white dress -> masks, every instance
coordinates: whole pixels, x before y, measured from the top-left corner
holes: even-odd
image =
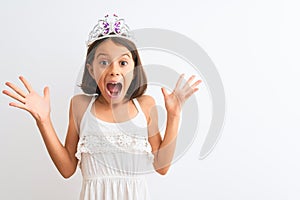
[[[112,123],[103,121],[95,117],[91,110],[94,101],[97,97],[93,97],[81,121],[80,128],[80,137],[77,148],[76,157],[78,158],[83,178],[82,188],[80,195],[80,200],[149,200],[149,194],[144,174],[153,170],[153,156],[151,152],[151,147],[148,141],[147,122],[146,118],[137,100],[132,99],[139,113],[133,118],[127,121],[119,123]]]

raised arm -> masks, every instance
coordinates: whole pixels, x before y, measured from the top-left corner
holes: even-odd
[[[152,147],[152,151],[154,155],[154,162],[153,164],[157,172],[163,175],[166,174],[171,164],[174,154],[176,146],[176,141],[178,132],[178,128],[180,120],[181,110],[184,103],[192,94],[198,90],[197,86],[201,83],[201,80],[197,80],[197,81],[193,83],[195,76],[191,76],[182,88],[181,85],[184,76],[181,75],[172,93],[168,94],[165,88],[162,88],[162,92],[164,97],[165,105],[167,112],[167,118],[165,134],[163,139],[162,139],[158,129],[158,118],[154,100],[150,101],[149,105],[148,105],[151,109],[149,113],[150,121],[148,129],[149,135],[149,142]]]
[[[73,118],[72,107],[70,105],[69,123],[68,130],[66,138],[65,145],[62,145],[53,127],[50,116],[50,97],[49,88],[45,87],[43,96],[38,95],[29,83],[25,78],[21,76],[20,79],[23,84],[27,90],[27,92],[25,92],[21,89],[12,83],[8,82],[5,84],[14,91],[3,90],[3,93],[19,102],[12,102],[8,105],[21,109],[22,109],[30,113],[34,118],[39,129],[49,154],[52,160],[59,171],[64,178],[70,177],[76,170],[77,164],[77,160],[75,156],[76,149],[78,140],[78,136],[76,126]]]

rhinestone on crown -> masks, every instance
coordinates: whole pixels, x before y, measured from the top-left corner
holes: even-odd
[[[100,39],[105,37],[109,37],[118,36],[130,38],[130,31],[128,25],[126,24],[124,19],[120,19],[115,13],[111,18],[109,15],[106,15],[104,19],[100,19],[91,32],[90,32],[87,43],[87,46],[89,46],[94,42]]]

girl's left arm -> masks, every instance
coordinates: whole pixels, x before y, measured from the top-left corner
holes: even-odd
[[[150,108],[149,115],[149,124],[148,128],[149,136],[149,142],[152,148],[152,152],[154,155],[154,162],[153,164],[157,172],[163,175],[166,174],[171,164],[174,154],[176,146],[176,141],[178,132],[178,128],[180,120],[181,110],[184,103],[190,96],[198,90],[197,86],[201,83],[201,79],[193,82],[195,76],[191,76],[185,84],[181,88],[181,84],[184,76],[183,73],[178,80],[174,89],[172,93],[168,94],[165,88],[162,88],[162,92],[164,97],[165,105],[167,112],[167,118],[165,134],[163,140],[161,137],[158,128],[158,118],[157,111],[155,107],[155,103],[153,99],[149,104],[147,108]]]

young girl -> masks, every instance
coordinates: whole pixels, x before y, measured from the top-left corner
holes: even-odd
[[[35,119],[50,156],[62,176],[67,178],[73,175],[78,165],[82,169],[83,181],[80,199],[89,200],[144,200],[149,199],[147,187],[143,174],[153,169],[162,175],[166,174],[169,168],[174,154],[182,104],[198,89],[197,87],[201,81],[193,81],[195,76],[190,77],[182,87],[183,74],[180,76],[173,92],[169,94],[162,88],[167,114],[167,118],[165,134],[163,140],[159,132],[157,112],[154,99],[144,93],[147,87],[146,78],[139,56],[134,43],[130,39],[128,26],[115,15],[112,20],[107,16],[97,24],[90,34],[84,72],[81,87],[85,94],[74,96],[71,101],[69,112],[69,125],[64,145],[60,142],[54,129],[50,117],[50,101],[49,88],[45,87],[43,96],[38,95],[26,79],[21,75],[20,79],[26,88],[27,93],[9,81],[5,84],[13,90],[13,92],[4,89],[3,93],[18,101],[18,103],[13,102],[8,105],[28,111]]]

